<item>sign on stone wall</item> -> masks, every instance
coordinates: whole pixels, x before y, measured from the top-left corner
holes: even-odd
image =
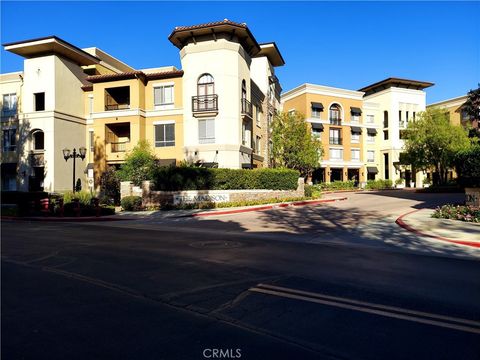
[[[187,191],[189,192],[184,192],[180,194],[175,194],[173,197],[173,201],[174,205],[188,204],[206,202],[211,202],[215,203],[228,202],[230,201],[230,194],[225,192],[225,193],[218,192],[212,193],[205,193],[194,191]]]
[[[471,206],[480,206],[480,188],[467,188],[465,189],[466,201],[466,205]]]

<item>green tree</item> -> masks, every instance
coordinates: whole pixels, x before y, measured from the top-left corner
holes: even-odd
[[[154,176],[157,166],[158,160],[153,153],[148,141],[142,140],[126,155],[125,161],[118,172],[119,178],[123,181],[131,181],[138,186],[145,180],[152,180]]]
[[[297,170],[304,176],[310,176],[313,170],[319,166],[321,158],[323,154],[323,147],[318,137],[312,136],[311,125],[305,121],[304,116],[298,113],[291,113],[281,112],[276,114],[272,122],[272,146],[271,150],[272,164],[275,167],[284,167]]]
[[[453,167],[456,154],[471,147],[472,141],[468,136],[467,130],[460,126],[452,125],[449,120],[448,114],[444,110],[433,108],[419,114],[415,121],[409,123],[404,135],[404,143],[405,154],[404,158],[417,169],[425,170],[434,168],[439,176],[439,183],[444,185],[447,181],[447,177],[448,169]]]
[[[480,83],[478,89],[470,90],[468,93],[467,101],[465,103],[462,108],[468,115],[472,125],[474,128],[470,132],[470,136],[476,136],[480,137]]]

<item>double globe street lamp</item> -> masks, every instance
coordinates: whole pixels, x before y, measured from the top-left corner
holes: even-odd
[[[69,161],[67,160],[71,158],[73,159],[73,191],[74,193],[76,189],[75,172],[75,168],[76,158],[80,158],[83,161],[85,159],[86,153],[86,149],[85,147],[80,147],[79,149],[79,154],[74,147],[73,152],[66,148],[62,150],[65,161]]]

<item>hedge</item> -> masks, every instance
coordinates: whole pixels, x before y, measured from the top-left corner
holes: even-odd
[[[393,184],[392,180],[383,180],[379,179],[381,180],[368,180],[366,184],[365,189],[379,190],[384,189],[391,189],[393,185]]]
[[[138,196],[128,196],[121,199],[121,204],[122,208],[126,211],[137,211],[142,210],[142,197]]]
[[[355,182],[353,181],[332,181],[334,182],[326,183],[320,183],[316,185],[319,186],[321,190],[351,190],[356,188],[355,186]]]
[[[283,169],[225,169],[193,167],[185,167],[163,167],[158,169],[155,174],[154,182],[156,190],[170,191],[187,190],[229,190],[252,189],[291,190],[295,190],[298,184],[299,172],[295,170]]]

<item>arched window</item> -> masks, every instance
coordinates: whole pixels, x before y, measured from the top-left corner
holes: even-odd
[[[329,113],[330,121],[331,124],[340,125],[341,121],[341,107],[337,104],[332,104],[329,109]]]
[[[244,80],[242,80],[242,99],[246,99],[247,97],[246,81]]]
[[[204,74],[199,77],[197,84],[197,95],[199,96],[212,95],[214,94],[214,78],[209,74]]]
[[[41,130],[33,130],[31,134],[32,145],[32,149],[35,150],[44,150],[44,132]]]

